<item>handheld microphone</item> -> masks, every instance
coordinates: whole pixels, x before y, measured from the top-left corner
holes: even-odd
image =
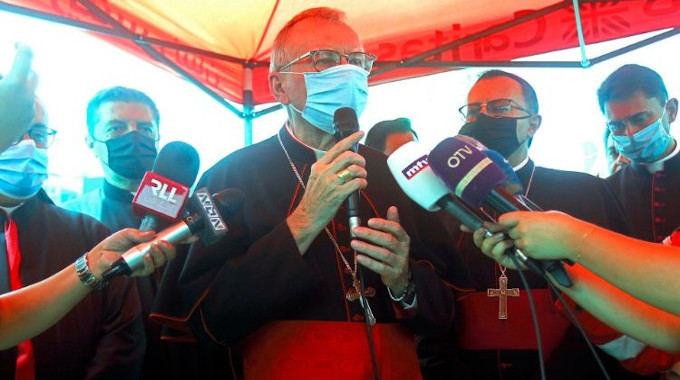
[[[428,211],[433,212],[443,209],[469,228],[475,230],[483,226],[483,221],[477,213],[457,198],[451,196],[449,190],[435,174],[430,167],[428,161],[428,152],[415,141],[411,141],[401,146],[388,157],[387,164],[393,176],[406,195],[419,205]]]
[[[359,127],[357,116],[355,111],[349,107],[343,107],[336,110],[334,114],[334,127],[336,131],[336,136],[340,139],[344,138],[358,131]],[[358,204],[359,200],[359,191],[355,191],[347,198],[347,211],[349,219],[350,232],[355,227],[360,226],[361,222],[359,215],[359,208]],[[358,151],[358,144],[355,144],[352,148],[353,153]]]
[[[387,162],[393,176],[403,191],[414,201],[426,210],[433,212],[442,209],[455,218],[462,224],[473,231],[483,227],[485,221],[496,222],[493,218],[481,209],[473,209],[459,198],[452,196],[448,189],[429,166],[428,159],[428,153],[415,142],[410,142],[400,147],[388,157]],[[512,247],[509,253],[513,253],[524,262],[532,270],[541,276],[545,273],[539,265],[537,261],[528,257],[519,249]],[[492,234],[487,230],[487,237]]]
[[[204,187],[196,190],[192,196],[188,206],[190,215],[158,233],[154,239],[131,248],[122,255],[108,270],[103,273],[103,278],[107,281],[114,277],[121,275],[128,275],[134,271],[143,267],[143,256],[150,251],[152,244],[162,240],[172,243],[181,242],[197,232],[206,245],[216,242],[228,232],[228,227],[221,215],[231,216],[243,208],[244,198],[243,192],[235,188],[227,188],[212,196],[208,192]]]
[[[156,230],[178,219],[185,203],[189,195],[189,191],[197,176],[199,165],[199,157],[197,152],[191,145],[178,141],[168,143],[162,148],[154,163],[152,170],[147,172],[143,178],[132,202],[134,215],[143,218],[139,229],[143,231]]]
[[[503,159],[501,167],[488,155],[478,149],[478,145],[470,142],[470,137],[455,136],[442,141],[432,150],[429,156],[429,162],[432,169],[445,185],[466,203],[470,204],[475,207],[486,205],[501,213],[516,211],[534,211],[522,199],[516,196],[501,185],[507,180],[502,165],[509,166]],[[572,287],[572,282],[561,261],[555,260],[542,260],[537,263],[552,275],[558,283],[566,287]],[[526,263],[535,260],[522,254],[517,256]]]

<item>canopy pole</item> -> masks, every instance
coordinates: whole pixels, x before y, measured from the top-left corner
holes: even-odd
[[[581,55],[581,67],[585,68],[589,67],[591,64],[587,57],[586,52],[586,48],[585,50],[586,44],[584,38],[582,24],[580,14],[579,4],[578,0],[572,0],[574,9],[574,14],[579,44]]]
[[[245,146],[251,145],[253,142],[253,128],[254,110],[253,87],[253,65],[247,62],[244,66],[243,88],[243,108],[244,130],[244,142]]]

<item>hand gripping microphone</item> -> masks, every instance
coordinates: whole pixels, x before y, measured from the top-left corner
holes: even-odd
[[[442,141],[432,150],[429,156],[429,163],[433,171],[442,181],[451,190],[466,203],[474,207],[479,207],[483,204],[488,206],[501,213],[513,211],[533,211],[522,198],[517,197],[503,186],[508,180],[503,169],[486,154],[479,149],[481,145],[476,140],[463,136],[456,136]],[[558,283],[566,287],[572,287],[572,281],[559,260],[542,260],[537,263],[552,275]],[[517,256],[527,263],[534,260],[523,255]],[[503,160],[503,165],[508,165]],[[532,264],[527,264],[531,269]],[[509,181],[517,183],[520,181]]]
[[[351,107],[344,107],[336,110],[334,114],[334,127],[336,131],[336,136],[340,139],[345,138],[359,130],[359,126],[356,113]],[[359,215],[359,208],[358,204],[359,200],[359,191],[355,191],[347,198],[347,211],[349,219],[350,232],[355,227],[360,226],[361,222]],[[352,148],[353,153],[358,151],[358,144],[355,144]]]
[[[145,174],[132,202],[134,215],[143,218],[139,229],[143,231],[155,230],[156,231],[172,222],[177,220],[189,195],[189,191],[197,176],[199,167],[199,155],[191,145],[178,141],[168,143],[162,148],[154,163],[152,170]]]
[[[162,240],[172,243],[181,242],[197,232],[206,245],[216,242],[228,232],[228,227],[221,215],[234,215],[243,207],[244,197],[242,191],[234,188],[228,188],[211,196],[205,188],[196,190],[192,196],[187,207],[190,215],[158,233],[154,239],[140,244],[128,250],[103,274],[103,278],[107,281],[116,276],[123,275],[128,275],[134,271],[143,267],[143,256],[150,251],[152,244]]]

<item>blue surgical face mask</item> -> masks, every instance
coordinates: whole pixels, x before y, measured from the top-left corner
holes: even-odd
[[[632,135],[633,136],[622,136],[612,135],[613,140],[617,150],[624,156],[637,163],[650,163],[658,160],[665,151],[672,140],[672,138],[663,126],[662,120],[663,116],[648,126]]]
[[[0,194],[13,199],[27,199],[35,195],[39,191],[47,177],[47,150],[42,148],[37,148],[32,140],[27,139],[9,147],[0,154]]]
[[[301,73],[283,72],[293,74],[300,74],[304,76],[307,94],[306,104],[302,112],[293,106],[295,110],[301,114],[302,118],[328,134],[334,134],[333,116],[336,110],[343,107],[349,107],[355,110],[358,117],[362,113],[366,105],[368,93],[368,72],[356,65],[344,64],[329,68],[320,72],[307,72]]]

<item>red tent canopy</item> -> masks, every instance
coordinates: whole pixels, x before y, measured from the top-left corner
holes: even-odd
[[[73,25],[93,32],[110,42],[186,77],[242,117],[250,119],[268,111],[254,112],[254,106],[274,101],[267,87],[268,61],[272,42],[280,28],[294,15],[309,7],[328,6],[345,10],[349,22],[363,38],[365,49],[377,55],[378,59],[370,80],[373,84],[429,74],[458,67],[528,65],[586,66],[608,58],[604,56],[580,62],[510,62],[517,58],[654,31],[680,27],[680,0],[581,0],[576,13],[573,5],[576,0],[516,0],[510,1],[488,0],[427,0],[413,1],[391,0],[249,0],[12,0],[0,2],[0,9]],[[680,29],[671,29],[659,38],[676,34]],[[243,112],[231,103],[244,104]]]

